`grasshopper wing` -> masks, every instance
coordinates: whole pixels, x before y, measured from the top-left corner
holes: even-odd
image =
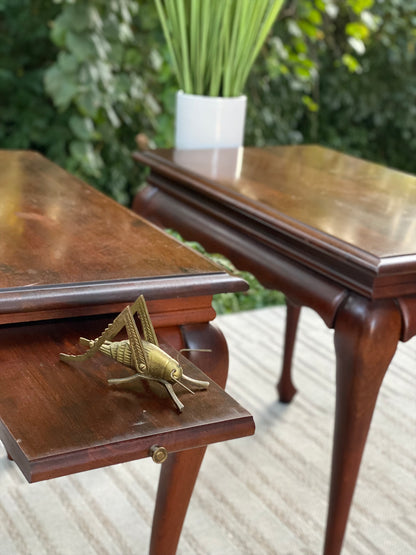
[[[150,317],[145,301],[144,296],[140,295],[131,308],[131,313],[133,317],[135,313],[137,313],[142,325],[144,338],[147,342],[151,343],[157,346],[159,345],[157,337],[152,323]]]

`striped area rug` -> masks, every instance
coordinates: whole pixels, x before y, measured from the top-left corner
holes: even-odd
[[[321,553],[326,515],[334,408],[334,359],[332,333],[315,314],[307,310],[302,313],[294,363],[295,379],[299,392],[290,406],[276,403],[275,384],[280,367],[284,321],[284,307],[274,307],[220,317],[216,320],[229,342],[231,363],[228,391],[253,414],[256,424],[256,436],[211,446],[208,450],[190,506],[178,551],[178,555],[292,555]],[[148,459],[39,483],[28,486],[17,467],[0,451],[0,555],[46,554],[63,555],[81,554],[138,555],[147,553],[154,500],[159,468]],[[343,551],[343,555],[416,555],[416,429],[415,342],[401,344],[384,382],[374,416],[351,513]]]

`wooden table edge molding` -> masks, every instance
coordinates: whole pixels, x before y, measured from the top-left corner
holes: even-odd
[[[246,290],[248,286],[239,278],[235,278],[225,272],[218,271],[210,274],[192,275],[192,296],[189,287],[189,279],[182,276],[161,276],[157,280],[141,279],[118,280],[105,282],[50,285],[39,287],[32,286],[15,288],[5,288],[1,290],[0,303],[0,324],[48,319],[55,318],[119,312],[125,305],[136,299],[139,294],[143,294],[150,302],[150,306],[156,310],[158,301],[163,301],[180,296],[187,300],[189,305],[201,289],[201,298],[208,298],[207,294],[211,296],[224,291],[224,287],[231,292]],[[215,318],[215,314],[212,309],[211,319]]]
[[[89,470],[95,469],[149,457],[151,456],[150,447],[156,445],[165,447],[170,455],[174,453],[205,447],[211,444],[253,435],[255,430],[254,421],[248,412],[247,415],[239,418],[233,417],[232,421],[233,431],[231,436],[229,429],[222,428],[222,433],[218,433],[219,428],[212,424],[203,424],[199,440],[190,447],[188,441],[182,440],[168,432],[150,436],[151,440],[145,437],[128,445],[124,445],[124,456],[106,456],[109,447],[103,446],[97,446],[93,450],[89,449],[81,450],[76,453],[76,460],[69,463],[65,453],[51,457],[47,457],[33,461],[26,459],[16,447],[12,438],[2,440],[10,458],[15,462],[28,482],[32,483],[60,477],[85,471],[86,464],[89,460]],[[216,436],[216,441],[208,440],[215,432]],[[98,456],[97,462],[92,461],[91,455]],[[117,449],[119,444],[115,443],[111,447]],[[8,435],[6,431],[2,431],[2,436]]]

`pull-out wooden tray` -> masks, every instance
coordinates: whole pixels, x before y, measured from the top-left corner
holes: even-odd
[[[96,338],[108,324],[108,316],[12,325],[1,327],[0,361],[2,370],[0,374],[0,439],[29,482],[37,481],[148,456],[152,445],[164,446],[169,453],[254,434],[254,423],[250,414],[183,356],[184,374],[210,382],[209,389],[192,394],[175,385],[176,393],[186,407],[180,415],[161,384],[144,380],[134,392],[109,386],[106,379],[129,375],[132,371],[99,353],[86,361],[67,364],[59,360],[59,352],[76,354],[83,351],[77,342],[80,336]],[[181,356],[169,347],[171,356]]]

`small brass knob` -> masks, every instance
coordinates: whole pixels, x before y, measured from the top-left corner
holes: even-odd
[[[158,464],[161,464],[166,461],[166,460],[168,456],[168,452],[166,448],[155,445],[150,448],[150,454],[152,458],[153,461]]]

